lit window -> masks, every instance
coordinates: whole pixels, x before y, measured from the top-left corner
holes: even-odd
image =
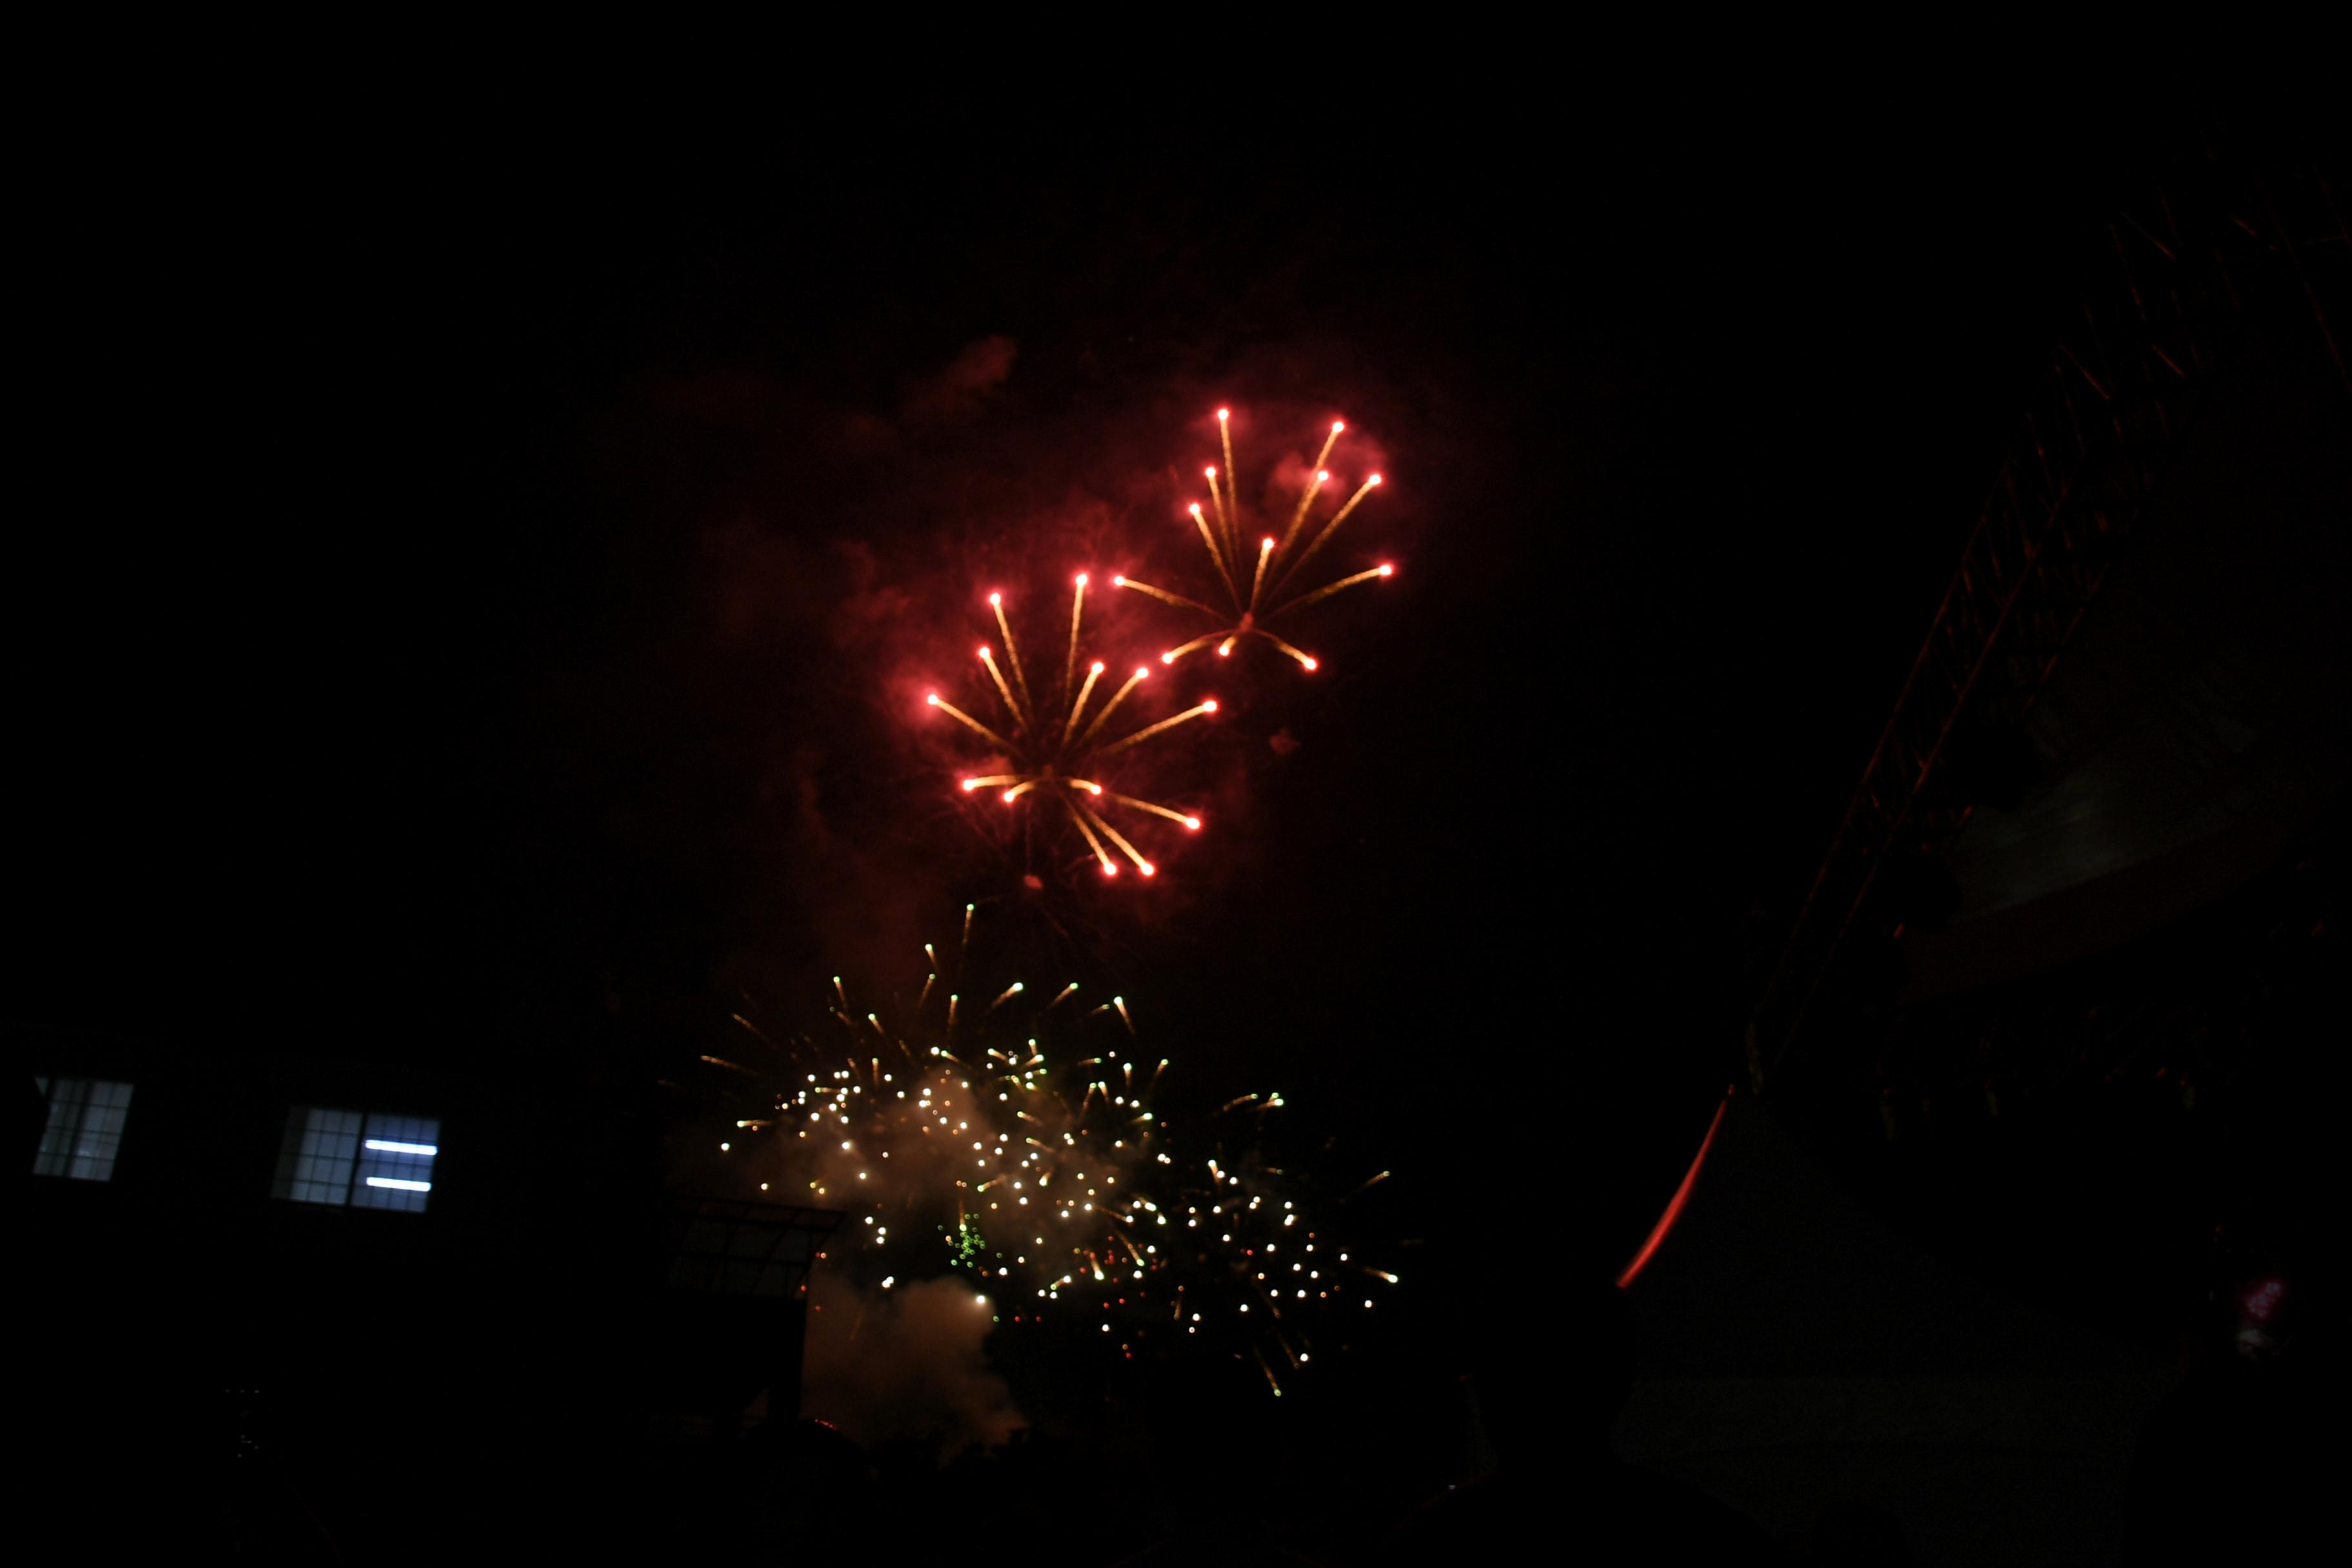
[[[128,1083],[61,1078],[35,1079],[47,1101],[47,1119],[34,1164],[34,1173],[104,1182],[110,1180],[134,1087]]]
[[[432,1171],[439,1137],[437,1120],[297,1105],[289,1114],[274,1190],[276,1196],[299,1202],[423,1212],[433,1186]]]

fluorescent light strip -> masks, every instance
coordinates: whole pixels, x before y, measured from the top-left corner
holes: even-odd
[[[385,1188],[411,1192],[430,1192],[433,1184],[425,1182],[380,1177],[367,1177],[364,1184],[372,1187]]]
[[[437,1145],[371,1139],[366,1141],[364,1146],[370,1151],[432,1156],[437,1155]]]

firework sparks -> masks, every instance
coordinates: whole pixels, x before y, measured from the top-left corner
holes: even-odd
[[[1085,840],[1105,878],[1118,877],[1121,866],[1113,850],[1144,878],[1153,877],[1159,868],[1105,814],[1101,803],[1108,802],[1199,830],[1199,815],[1123,794],[1087,775],[1105,773],[1104,763],[1138,746],[1219,709],[1215,699],[1209,699],[1114,739],[1105,734],[1109,721],[1150,673],[1149,666],[1137,666],[1108,699],[1088,708],[1108,667],[1098,659],[1080,667],[1080,642],[1088,575],[1076,574],[1061,689],[1042,705],[1030,681],[1001,593],[988,596],[1005,657],[1001,666],[991,645],[981,645],[977,654],[1003,711],[1000,730],[932,691],[926,701],[993,745],[1003,760],[999,771],[965,775],[960,782],[964,792],[996,789],[1006,805],[1028,797],[1057,802]]]
[[[1311,470],[1311,476],[1279,538],[1268,531],[1255,543],[1254,562],[1245,563],[1243,512],[1233,462],[1229,408],[1217,411],[1223,470],[1212,464],[1204,469],[1212,499],[1207,513],[1196,503],[1188,508],[1230,609],[1124,575],[1113,578],[1115,587],[1140,594],[1208,620],[1211,629],[1161,653],[1162,663],[1171,664],[1212,645],[1223,658],[1249,637],[1262,638],[1310,673],[1318,668],[1319,660],[1276,633],[1269,625],[1349,588],[1393,575],[1393,564],[1382,563],[1310,589],[1293,589],[1294,581],[1382,479],[1378,473],[1368,475],[1319,526],[1307,531],[1318,498],[1332,478],[1328,463],[1346,426],[1344,421],[1333,421]]]
[[[927,945],[924,981],[886,999],[860,997],[836,981],[822,1030],[790,1036],[752,1103],[729,1112],[728,1157],[755,1162],[763,1185],[849,1215],[833,1267],[893,1285],[955,1271],[978,1275],[1013,1322],[1062,1322],[1123,1357],[1147,1334],[1258,1358],[1275,1392],[1308,1363],[1314,1337],[1365,1310],[1377,1291],[1397,1284],[1308,1217],[1289,1178],[1258,1154],[1257,1135],[1279,1095],[1245,1095],[1175,1141],[1151,1101],[1170,1062],[1135,1054],[1135,1016],[1123,994],[1087,1008],[1080,982],[1034,988],[960,959],[946,974]],[[739,1015],[735,1021],[764,1043],[772,1037]]]

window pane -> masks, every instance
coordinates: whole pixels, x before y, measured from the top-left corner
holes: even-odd
[[[357,1160],[357,1181],[352,1189],[352,1201],[356,1205],[421,1213],[425,1209],[433,1184],[433,1165],[439,1148],[439,1128],[437,1119],[370,1114]]]
[[[360,1112],[323,1108],[297,1106],[289,1113],[274,1195],[294,1201],[337,1205],[349,1203],[363,1121]]]
[[[133,1089],[131,1084],[98,1080],[58,1079],[40,1081],[48,1093],[47,1115],[34,1166],[35,1173],[97,1181],[110,1181]]]

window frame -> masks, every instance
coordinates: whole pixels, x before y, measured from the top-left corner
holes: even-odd
[[[32,1165],[32,1174],[51,1179],[111,1184],[128,1131],[128,1114],[137,1087],[135,1081],[57,1074],[34,1077],[45,1100],[45,1120]],[[91,1138],[105,1146],[99,1153],[83,1152],[81,1144]],[[70,1130],[61,1131],[59,1111],[69,1107]],[[77,1101],[68,1101],[62,1094],[70,1088],[83,1091]],[[97,1170],[76,1169],[86,1163],[97,1163]],[[107,1091],[121,1090],[119,1098]]]
[[[440,1119],[436,1117],[304,1102],[289,1106],[272,1187],[274,1199],[311,1206],[424,1214],[439,1184],[432,1178],[440,1152]]]

